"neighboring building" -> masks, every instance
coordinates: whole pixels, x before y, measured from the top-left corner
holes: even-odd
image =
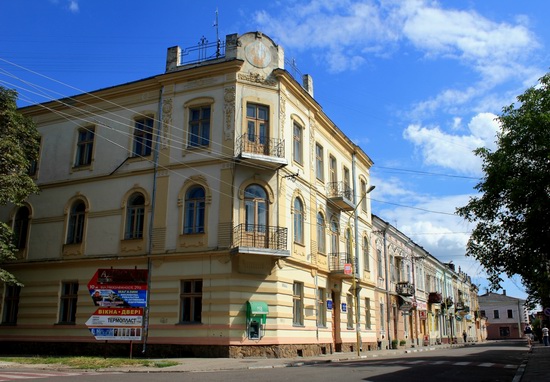
[[[483,337],[481,332],[482,324],[479,316],[475,313],[478,305],[477,298],[477,288],[466,274],[460,270],[456,271],[453,264],[446,264],[441,262],[393,226],[374,214],[372,218],[376,250],[376,300],[379,306],[378,334],[382,346],[389,347],[392,342],[404,343],[408,346],[463,342],[462,332],[466,332],[468,341],[481,341]]]
[[[503,294],[489,292],[478,296],[479,302],[480,315],[486,318],[487,322],[487,339],[491,340],[502,339],[516,339],[524,337],[523,330],[528,322],[528,310],[525,300],[512,297],[506,295],[506,291],[503,291]]]
[[[8,222],[16,232],[18,260],[4,264],[25,286],[2,285],[0,341],[5,352],[103,354],[105,341],[109,341],[109,351],[127,354],[129,342],[147,355],[188,355],[218,357],[272,356],[283,357],[314,355],[337,351],[365,351],[397,341],[412,346],[454,341],[467,328],[471,337],[478,339],[479,324],[471,315],[477,293],[467,276],[438,261],[404,234],[370,213],[370,158],[333,123],[313,97],[313,80],[306,74],[300,84],[286,69],[283,49],[259,32],[227,35],[224,43],[198,46],[199,61],[183,62],[181,58],[193,51],[169,47],[164,74],[19,110],[34,120],[41,135],[40,159],[32,169],[41,194],[30,196],[22,206],[0,207],[0,221]]]

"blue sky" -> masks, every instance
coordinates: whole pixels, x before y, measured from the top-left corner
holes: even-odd
[[[430,1],[426,0],[388,1],[315,0],[243,1],[236,2],[203,0],[199,2],[166,0],[155,2],[119,0],[20,0],[0,2],[0,85],[19,90],[21,106],[137,80],[164,72],[167,47],[195,47],[202,35],[212,42],[216,41],[215,12],[219,13],[219,36],[261,30],[284,48],[286,58],[295,61],[299,73],[313,76],[315,97],[329,117],[373,159],[372,182],[377,187],[371,195],[374,213],[392,224],[443,262],[452,261],[473,278],[483,293],[487,284],[483,270],[475,260],[463,255],[471,226],[454,215],[455,208],[466,204],[482,174],[480,161],[471,152],[479,146],[495,148],[496,115],[548,71],[550,32],[547,22],[550,6],[547,0]],[[520,280],[516,277],[502,284],[508,295],[525,298]]]

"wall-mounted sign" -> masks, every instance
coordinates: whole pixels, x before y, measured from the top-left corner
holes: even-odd
[[[341,306],[341,310],[342,312],[346,312],[347,310],[347,305],[346,303],[342,303]]]
[[[331,300],[327,300],[327,308],[328,310],[332,310],[333,308],[333,301]]]

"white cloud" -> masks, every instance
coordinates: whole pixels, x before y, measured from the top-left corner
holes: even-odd
[[[472,118],[468,124],[469,134],[465,135],[455,135],[449,134],[443,131],[438,127],[426,127],[416,124],[412,124],[407,127],[404,132],[404,138],[412,142],[420,153],[425,164],[451,169],[464,174],[477,175],[481,175],[481,159],[473,154],[473,150],[480,147],[486,147],[493,150],[496,146],[496,133],[498,129],[498,123],[495,119],[496,115],[489,113],[480,113]]]
[[[78,13],[79,11],[79,5],[77,1],[76,0],[72,0],[70,1],[69,2],[69,7],[68,5],[69,10],[73,13]]]

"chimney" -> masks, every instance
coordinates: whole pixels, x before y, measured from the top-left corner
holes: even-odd
[[[503,295],[506,296],[506,290],[503,290]]]
[[[181,62],[180,63],[181,57],[181,48],[178,46],[175,46],[168,48],[167,54],[166,65],[166,73],[171,72],[177,70],[177,67],[180,66]]]
[[[313,87],[313,80],[311,76],[312,75],[306,74],[302,76],[303,87],[312,97],[314,96]]]

